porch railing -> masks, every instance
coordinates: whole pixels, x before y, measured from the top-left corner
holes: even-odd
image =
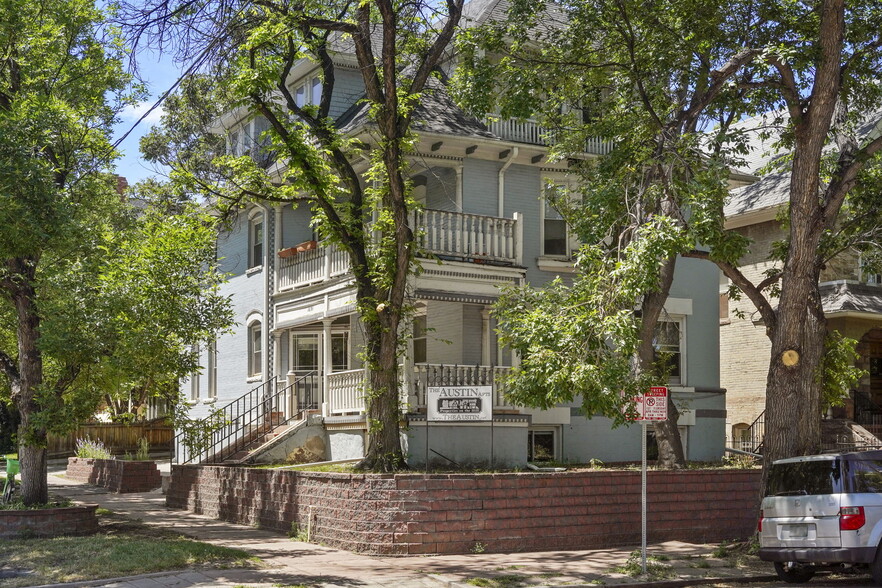
[[[518,263],[518,250],[517,219],[513,219],[430,209],[417,212],[415,225],[420,230],[418,241],[423,249],[435,255],[507,263]]]
[[[514,119],[500,120],[487,118],[484,122],[490,131],[494,134],[505,140],[536,145],[543,145],[550,146],[557,142],[554,131],[532,120],[518,120]],[[609,153],[612,147],[612,143],[599,138],[594,137],[586,139],[585,152],[594,154],[603,155]]]
[[[520,214],[515,214],[513,219],[430,209],[416,212],[412,220],[419,244],[427,254],[472,261],[512,265],[522,264],[523,224]],[[316,283],[348,273],[350,269],[349,255],[332,245],[325,245],[279,260],[278,279],[278,291],[283,291]]]
[[[765,410],[759,414],[759,415],[748,428],[742,431],[740,439],[736,440],[737,447],[735,448],[754,453],[761,453],[764,439],[764,426]]]
[[[413,384],[417,407],[426,407],[426,388],[436,386],[493,386],[494,409],[512,409],[516,407],[505,399],[506,388],[500,377],[512,368],[500,366],[467,365],[416,364]]]
[[[340,414],[358,412],[365,412],[365,369],[356,369],[332,373],[327,376],[329,414]]]
[[[291,257],[280,259],[278,274],[278,287],[280,291],[323,281],[333,277],[345,274],[349,271],[349,262],[348,255],[333,245],[318,246],[317,248],[299,253]]]

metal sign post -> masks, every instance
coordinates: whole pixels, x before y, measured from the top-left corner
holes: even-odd
[[[667,411],[668,389],[664,387],[651,387],[649,391],[633,399],[638,416],[635,420],[641,424],[641,432],[642,436],[641,445],[642,449],[641,470],[641,562],[643,575],[647,574],[647,424],[652,421],[667,420]]]

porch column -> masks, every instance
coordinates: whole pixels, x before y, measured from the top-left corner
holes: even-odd
[[[273,357],[273,361],[274,365],[273,370],[273,374],[276,378],[276,383],[277,389],[272,392],[278,392],[278,386],[283,386],[287,387],[287,379],[279,379],[281,375],[281,341],[282,333],[278,331],[272,333],[274,343],[273,348],[274,352]],[[292,416],[289,412],[289,402],[287,396],[280,399],[284,408],[284,415],[286,419]]]
[[[456,210],[459,212],[463,212],[463,171],[464,167],[462,163],[455,167],[456,175]]]
[[[322,414],[326,417],[329,413],[329,408],[328,404],[329,398],[329,375],[332,370],[331,331],[331,326],[333,319],[326,318],[322,320],[323,326],[323,331],[322,344],[320,348],[320,354],[319,361],[322,371],[322,383],[321,404]]]
[[[481,310],[482,322],[482,346],[481,361],[482,365],[490,365],[491,363],[490,345],[491,341],[490,318],[490,310],[486,306]]]

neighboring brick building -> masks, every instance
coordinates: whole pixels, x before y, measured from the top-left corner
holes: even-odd
[[[882,430],[882,353],[882,286],[878,275],[862,272],[859,253],[847,250],[829,262],[821,275],[821,293],[829,330],[859,341],[858,352],[862,355],[857,365],[869,373],[852,393],[852,401],[844,409],[837,409],[836,415],[856,420],[878,436]],[[726,294],[729,284],[723,277],[721,284],[720,325],[721,362],[720,369],[721,386],[727,390],[727,440],[737,447],[746,431],[764,411],[766,386],[771,345],[761,318],[752,303],[744,296],[739,300],[729,300]],[[776,264],[769,261],[773,244],[786,236],[777,217],[789,200],[789,172],[769,173],[753,184],[734,189],[725,210],[727,228],[747,236],[751,241],[750,251],[740,261],[741,271],[754,283],[761,281]],[[748,163],[754,173],[767,165],[774,152],[763,151],[775,140],[767,138],[765,146],[757,144]],[[866,133],[874,127],[866,126]]]

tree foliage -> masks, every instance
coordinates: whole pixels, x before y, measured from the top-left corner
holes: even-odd
[[[880,8],[876,2],[727,2],[597,0],[560,3],[566,23],[532,32],[558,4],[511,2],[511,17],[505,26],[471,32],[461,48],[469,66],[459,80],[460,98],[480,112],[497,109],[505,116],[529,116],[538,111],[553,130],[559,155],[580,158],[586,137],[600,136],[613,142],[611,153],[582,168],[582,205],[569,207],[568,218],[587,244],[605,243],[611,255],[620,256],[646,223],[663,214],[686,236],[672,253],[714,261],[734,286],[755,305],[773,343],[767,391],[766,459],[812,452],[820,446],[818,417],[824,379],[846,386],[856,376],[844,360],[849,343],[834,344],[836,360],[823,361],[826,327],[818,285],[821,267],[844,248],[879,249],[878,153],[882,142],[871,130],[877,123],[880,106]],[[731,170],[743,163],[749,137],[746,125],[736,125],[744,116],[768,113],[776,145],[785,155],[775,162],[789,177],[789,205],[783,225],[788,234],[774,253],[781,262],[780,269],[754,282],[737,267],[751,243],[739,233],[725,230],[723,212]],[[784,366],[780,360],[785,350],[797,350],[802,360],[795,366]],[[644,293],[642,342],[649,345],[647,299]],[[667,293],[662,280],[647,293],[662,299]],[[647,264],[642,271],[655,272],[654,264]]]
[[[47,502],[46,432],[66,430],[93,414],[102,400],[103,383],[111,372],[137,383],[143,378],[168,379],[194,365],[185,345],[226,324],[225,303],[210,292],[215,283],[201,222],[185,221],[186,227],[167,226],[165,216],[148,210],[138,217],[116,191],[116,177],[109,168],[115,155],[109,137],[117,112],[140,95],[123,69],[124,50],[119,38],[91,2],[67,0],[47,4],[15,1],[0,3],[0,40],[5,56],[0,65],[0,261],[0,363],[5,385],[2,393],[16,405],[21,419],[18,438],[22,471],[22,497],[26,504]]]
[[[175,179],[190,190],[201,191],[223,207],[236,209],[254,201],[309,206],[317,233],[349,255],[356,288],[356,306],[366,331],[364,358],[368,372],[367,398],[370,441],[361,468],[389,470],[405,467],[399,432],[398,358],[401,352],[400,325],[407,315],[406,286],[413,267],[415,248],[409,214],[414,208],[406,178],[406,159],[414,139],[410,129],[416,108],[450,40],[462,9],[463,0],[449,0],[443,4],[382,0],[375,2],[235,2],[208,0],[130,6],[135,31],[176,42],[186,56],[212,55],[218,58],[210,64],[217,92],[222,88],[227,114],[264,117],[269,127],[250,154],[218,155],[200,170],[179,159],[175,164]],[[365,95],[355,119],[362,124],[342,130],[332,116],[332,100],[338,97],[335,60],[351,60],[360,73]],[[311,63],[323,83],[321,97],[311,105],[298,100],[291,86],[294,70]],[[178,143],[172,152],[180,152],[191,135],[177,137],[171,116],[160,133]],[[158,134],[147,141],[154,153],[161,153],[163,137]],[[362,158],[369,160],[369,169],[362,173]]]

